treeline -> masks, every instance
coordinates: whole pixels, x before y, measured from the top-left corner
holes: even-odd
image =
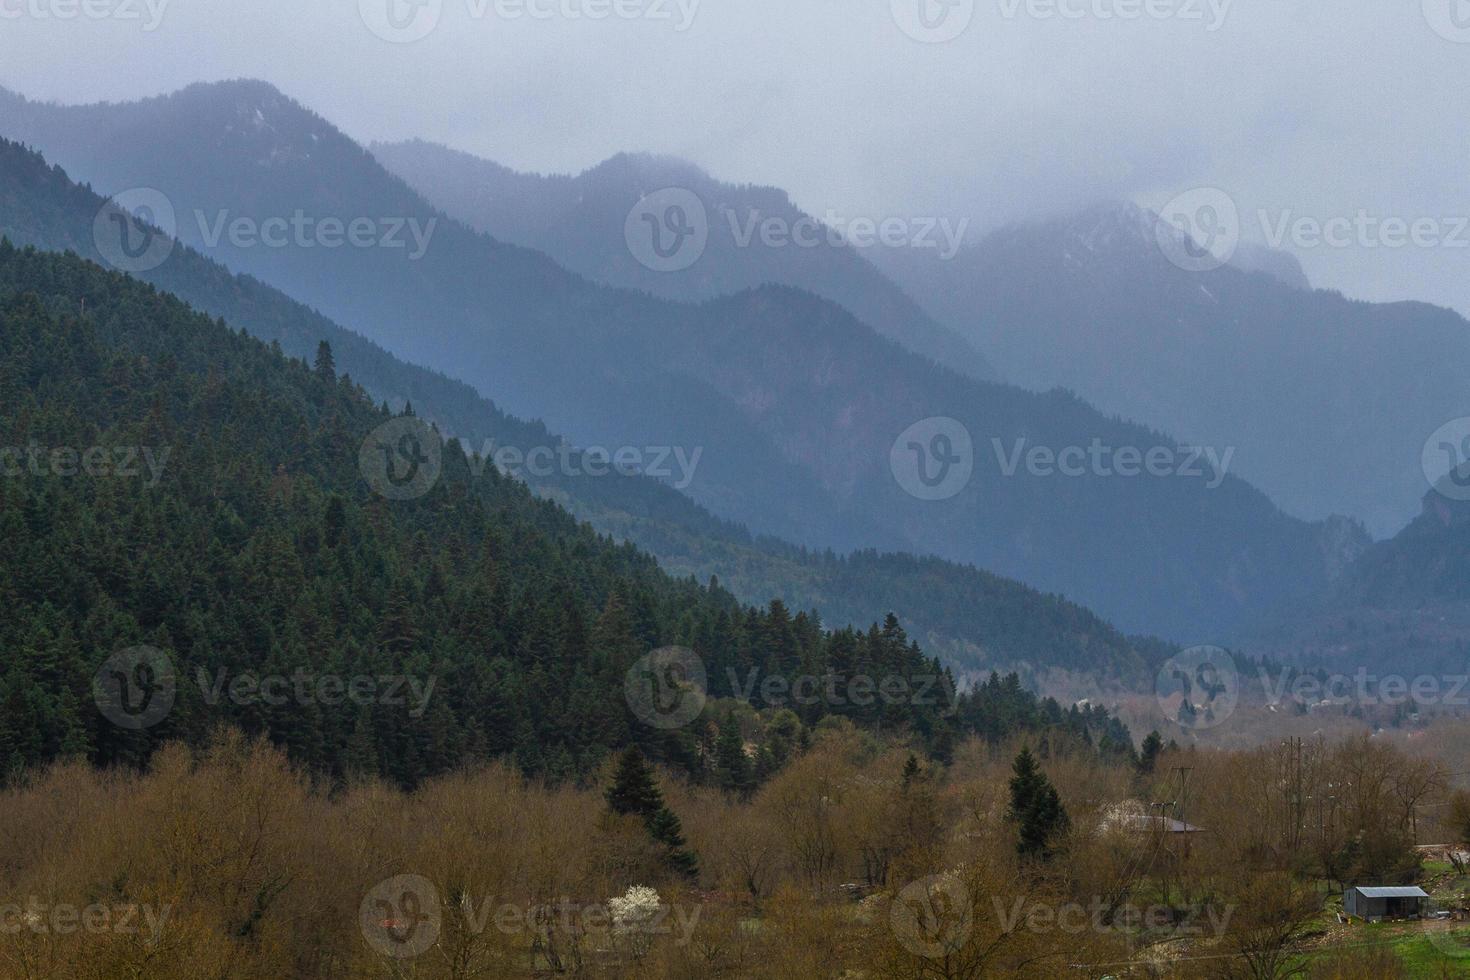
[[[722,588],[669,578],[649,556],[601,536],[447,441],[440,479],[418,500],[390,501],[371,491],[358,464],[364,438],[393,416],[333,367],[330,349],[311,366],[201,316],[168,295],[78,259],[0,245],[0,447],[151,452],[158,472],[69,475],[48,464],[0,479],[0,601],[8,613],[0,625],[0,764],[11,770],[81,753],[99,764],[142,764],[162,739],[199,743],[221,721],[269,738],[302,763],[337,780],[375,775],[405,787],[470,761],[509,756],[522,771],[555,781],[586,776],[615,748],[633,744],[698,781],[714,778],[716,730],[710,712],[671,730],[643,723],[625,694],[630,668],[657,647],[684,646],[699,652],[715,699],[739,694],[767,715],[748,734],[761,745],[777,736],[799,747],[805,732],[834,713],[870,727],[909,732],[942,757],[966,731],[993,733],[1060,726],[1127,743],[1107,715],[1066,711],[1000,679],[958,699],[948,672],[909,639],[895,618],[864,631],[829,631],[811,614],[743,607]],[[94,706],[93,678],[112,654],[142,645],[165,652],[177,671],[175,702],[157,723],[137,731],[111,724]],[[845,692],[859,678],[896,681],[901,697],[797,699],[802,678],[827,678]],[[368,698],[328,698],[321,679],[365,680]],[[796,729],[773,716],[786,707],[797,717]],[[287,697],[266,698],[266,677]]]
[[[983,676],[997,667],[1040,675],[1053,668],[1086,674],[1100,682],[1132,687],[1149,681],[1160,664],[1174,652],[1170,644],[1151,638],[1128,637],[1084,606],[977,568],[930,557],[866,549],[843,555],[828,550],[814,551],[762,536],[750,542],[716,532],[685,532],[674,522],[580,506],[599,525],[657,554],[666,566],[706,578],[717,573],[721,582],[740,595],[779,595],[798,608],[818,607],[832,623],[863,622],[866,609],[901,609],[903,620],[931,652],[939,653],[960,672]]]

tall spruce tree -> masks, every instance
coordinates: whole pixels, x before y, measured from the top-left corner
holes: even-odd
[[[663,800],[654,778],[654,774],[640,750],[635,746],[625,750],[620,757],[613,784],[606,793],[606,799],[613,812],[622,815],[635,815],[647,819],[663,806]]]
[[[908,757],[903,768],[901,779],[902,779],[902,789],[907,790],[916,779],[920,777],[922,771],[917,758],[912,752]]]
[[[697,856],[687,847],[680,821],[665,804],[651,768],[637,747],[629,747],[620,757],[613,783],[605,795],[609,806],[614,813],[641,817],[651,838],[667,847],[666,858],[672,868],[691,878],[698,874]]]
[[[1155,730],[1150,732],[1148,736],[1143,740],[1138,766],[1139,772],[1146,775],[1154,773],[1158,757],[1163,752],[1164,746],[1160,733]]]
[[[329,383],[336,381],[336,369],[334,356],[330,345],[326,340],[322,340],[319,344],[316,352],[314,364],[314,372],[318,378]]]
[[[716,775],[719,786],[728,792],[747,795],[753,787],[752,772],[738,718],[732,711],[721,724],[716,745]]]
[[[1019,827],[1018,852],[1024,857],[1046,860],[1051,856],[1058,838],[1070,827],[1070,820],[1053,785],[1039,767],[1029,748],[1025,746],[1014,761],[1012,777],[1009,784],[1011,800],[1007,815],[1008,819]]]

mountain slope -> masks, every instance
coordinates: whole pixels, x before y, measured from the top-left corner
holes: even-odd
[[[754,539],[744,528],[719,520],[663,482],[647,476],[590,475],[580,463],[573,472],[518,473],[536,492],[553,498],[604,533],[634,542],[676,575],[718,579],[744,601],[761,605],[780,597],[796,608],[816,611],[831,625],[866,625],[896,611],[930,650],[964,672],[1019,668],[1031,680],[1051,671],[1086,672],[1099,680],[1137,681],[1151,674],[1150,655],[1085,609],[971,568],[899,555],[858,554],[846,559],[829,554],[813,554],[769,538]],[[411,403],[419,415],[475,448],[557,446],[562,440],[539,423],[526,423],[506,415],[463,383],[398,361],[380,348],[256,280],[236,275],[181,244],[159,268],[140,273],[141,277],[301,359],[312,358],[320,341],[329,342],[338,368],[377,400],[399,409]],[[0,139],[0,233],[17,244],[74,252],[101,262],[90,230],[105,202],[24,147]]]
[[[1290,513],[1309,518],[1342,513],[1363,520],[1376,536],[1392,534],[1414,515],[1425,488],[1418,457],[1424,440],[1444,423],[1470,414],[1470,394],[1458,377],[1458,365],[1470,357],[1470,324],[1453,312],[1416,303],[1374,304],[1351,301],[1334,292],[1309,290],[1290,257],[1238,253],[1236,262],[1260,268],[1274,262],[1275,276],[1228,266],[1199,274],[1174,267],[1156,244],[1153,215],[1130,205],[1111,205],[1055,220],[999,230],[948,263],[929,262],[921,255],[885,250],[879,261],[943,322],[960,324],[969,338],[986,349],[1004,376],[1029,388],[1067,387],[1105,410],[1170,430],[1191,441],[1236,449],[1235,471],[1261,488]]]
[[[827,300],[785,287],[767,287],[689,307],[588,283],[537,253],[480,236],[438,213],[338,131],[260,82],[191,87],[176,95],[128,105],[66,108],[26,103],[0,104],[0,126],[53,152],[58,161],[104,188],[155,186],[172,198],[185,240],[204,245],[221,219],[406,219],[439,229],[417,261],[400,249],[270,247],[222,238],[209,253],[292,293],[399,354],[469,382],[514,412],[537,415],[578,444],[704,450],[690,496],[724,517],[812,548],[908,550],[977,566],[1083,602],[1126,629],[1191,640],[1223,638],[1271,608],[1321,591],[1341,561],[1342,530],[1288,519],[1248,484],[1194,468],[1173,438],[1107,417],[1066,393],[1040,395],[964,377],[904,350]],[[949,500],[928,500],[902,490],[900,468],[917,465],[901,439],[914,425],[941,416],[958,421],[975,447],[972,476]],[[1069,453],[1096,444],[1127,453],[1162,452],[1175,462],[1161,474],[1090,466],[1076,475],[1006,462],[1017,452]],[[940,445],[906,436],[924,451]]]
[[[462,764],[508,754],[527,772],[556,779],[588,774],[618,746],[637,743],[702,781],[710,772],[699,713],[681,727],[651,724],[624,692],[627,674],[650,648],[672,643],[693,647],[705,663],[711,696],[731,697],[738,677],[893,677],[915,690],[928,679],[936,697],[800,704],[801,722],[813,725],[829,714],[907,731],[936,746],[1009,716],[1021,727],[1090,728],[1126,748],[1126,732],[1101,712],[1065,711],[1008,684],[956,697],[938,662],[925,657],[892,617],[866,631],[825,632],[805,615],[741,608],[724,591],[670,578],[648,556],[599,536],[513,480],[476,468],[455,440],[442,446],[442,472],[417,500],[388,500],[376,493],[359,452],[383,425],[424,424],[375,407],[351,381],[285,356],[151,287],[68,255],[24,250],[0,243],[0,446],[39,447],[0,487],[0,520],[8,546],[0,556],[0,595],[8,612],[0,628],[0,765],[7,771],[81,753],[101,763],[142,762],[163,738],[202,743],[220,721],[266,735],[311,768],[338,778],[378,772],[408,786]],[[125,450],[148,449],[148,475],[64,462],[66,450],[123,462]],[[757,693],[757,708],[777,708],[786,701]],[[140,704],[129,691],[135,682],[150,690]]]
[[[1395,537],[1372,545],[1347,570],[1328,595],[1299,609],[1296,615],[1266,629],[1247,643],[1247,648],[1283,662],[1316,665],[1352,676],[1361,669],[1375,680],[1392,674],[1409,679],[1420,673],[1438,683],[1433,696],[1455,697],[1445,705],[1462,710],[1470,691],[1458,680],[1470,674],[1470,504],[1434,489],[1424,496],[1422,512]]]
[[[724,185],[686,161],[623,153],[577,176],[524,174],[468,154],[422,141],[372,145],[371,153],[436,207],[494,237],[542,251],[566,267],[593,280],[680,301],[698,302],[772,283],[802,288],[839,304],[885,336],[952,369],[983,380],[995,376],[977,349],[938,323],[864,258],[858,249],[831,240],[834,229],[816,225],[775,188]],[[645,195],[671,188],[691,192],[702,205],[709,236],[702,255],[688,269],[657,272],[636,260],[624,237],[628,215]],[[764,245],[760,225],[773,221],[801,233],[800,243],[780,237]]]
[[[697,311],[594,285],[565,272],[542,254],[494,241],[440,215],[342,133],[262,82],[192,86],[172,96],[119,106],[58,107],[0,99],[0,133],[34,144],[76,178],[113,193],[128,187],[157,187],[171,197],[179,239],[234,269],[259,277],[407,359],[470,382],[515,414],[539,418],[580,444],[700,447],[716,432],[725,451],[707,454],[691,494],[721,515],[786,538],[824,545],[902,547],[903,539],[850,513],[779,454],[737,407],[710,397],[700,381],[663,370],[658,352],[673,337],[686,337],[699,328]],[[214,232],[238,220],[255,227],[299,215],[311,222],[369,220],[384,240],[395,226],[406,247],[322,248],[292,238],[285,248]],[[432,232],[426,253],[414,260],[408,225]]]

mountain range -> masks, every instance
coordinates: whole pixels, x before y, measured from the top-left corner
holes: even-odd
[[[1288,513],[1312,520],[1338,514],[1360,520],[1375,537],[1391,536],[1413,518],[1428,487],[1419,462],[1424,441],[1445,423],[1470,415],[1470,393],[1460,381],[1456,365],[1470,356],[1470,323],[1453,311],[1420,303],[1367,303],[1310,287],[1293,256],[1243,242],[1233,263],[1199,272],[1177,268],[1158,245],[1156,215],[1130,204],[1109,204],[1075,214],[997,230],[944,263],[916,250],[876,249],[872,258],[938,318],[981,346],[1007,380],[1035,389],[1064,386],[1106,411],[1165,428],[1192,442],[1235,449],[1235,472],[1263,490]]]
[[[1266,622],[1243,641],[1244,649],[1280,662],[1315,666],[1351,674],[1361,670],[1371,678],[1424,676],[1436,685],[1424,700],[1432,705],[1442,697],[1447,708],[1464,709],[1470,696],[1470,686],[1460,681],[1470,669],[1470,506],[1459,492],[1447,494],[1437,488],[1424,494],[1421,513],[1393,538],[1371,544],[1344,572],[1325,596]]]
[[[766,281],[798,284],[840,303],[881,329],[893,309],[870,284],[880,268],[885,297],[895,290],[987,356],[1001,378],[1031,390],[1069,389],[1103,410],[1233,454],[1235,469],[1290,513],[1313,520],[1341,514],[1358,519],[1378,538],[1394,534],[1411,518],[1426,487],[1417,462],[1423,439],[1445,422],[1470,414],[1470,399],[1453,380],[1453,364],[1470,353],[1470,325],[1452,311],[1415,303],[1356,303],[1335,292],[1314,289],[1292,253],[1240,240],[1222,268],[1190,272],[1172,265],[1158,243],[1158,215],[1128,202],[1111,202],[1069,214],[959,239],[964,219],[952,218],[924,241],[858,249],[830,244],[835,231],[824,226],[800,248],[750,232],[771,220],[786,229],[806,218],[780,190],[720,183],[686,160],[623,154],[577,176],[525,174],[433,143],[410,141],[372,146],[374,155],[437,206],[487,233],[538,249],[594,280],[682,299],[699,299]],[[664,186],[691,189],[711,216],[711,247],[695,266],[673,274],[653,272],[634,262],[622,239],[622,218],[641,193]],[[1248,381],[1251,398],[1240,398],[1240,381]],[[921,350],[899,331],[886,334]]]
[[[527,174],[425,141],[372,144],[372,155],[441,210],[498,239],[541,251],[588,279],[683,302],[701,302],[774,283],[804,289],[854,312],[881,334],[954,370],[979,379],[994,379],[994,370],[977,348],[937,322],[841,235],[855,233],[852,228],[833,228],[800,211],[779,188],[725,185],[687,161],[644,154],[620,154],[577,176]],[[641,263],[626,243],[627,218],[641,199],[671,188],[694,197],[690,204],[708,234],[701,254],[687,269],[663,271]],[[935,221],[908,231],[944,250],[957,246],[954,226]]]
[[[551,471],[518,474],[538,493],[561,504],[602,532],[652,552],[673,575],[719,581],[743,600],[762,605],[780,597],[798,609],[815,610],[830,624],[864,626],[896,611],[928,648],[965,673],[1015,668],[1031,683],[1055,674],[1135,683],[1166,653],[1161,643],[1126,638],[1090,611],[991,574],[939,560],[865,550],[845,557],[807,551],[717,518],[662,481],[646,475],[590,475],[580,463],[575,472]],[[559,445],[564,441],[541,424],[512,418],[463,382],[399,361],[388,352],[254,278],[236,275],[185,245],[177,245],[157,268],[138,273],[146,281],[300,359],[311,359],[322,341],[331,346],[338,369],[380,402],[400,411],[409,406],[444,432],[462,438],[470,447]],[[91,233],[98,214],[107,212],[107,202],[23,146],[0,139],[0,234],[17,245],[77,253],[99,263],[105,262]]]
[[[1173,390],[1194,382],[1145,383],[1142,364],[1122,394],[1088,376],[1116,367],[1107,348],[1121,339],[1135,364],[1137,347],[1159,360],[1166,342],[1139,335],[1151,326],[1133,313],[1094,317],[1108,302],[1162,296],[1157,315],[1180,312],[1197,319],[1196,291],[1173,288],[1176,279],[1205,279],[1168,266],[1156,240],[1157,216],[1130,203],[1112,203],[1061,219],[985,235],[980,244],[940,241],[935,249],[907,246],[866,248],[852,258],[877,265],[907,287],[936,318],[983,349],[1007,350],[1006,376],[1030,388],[1070,387],[1128,417],[1144,419],[1169,430],[1225,432],[1240,464],[1256,467],[1275,446],[1260,446],[1264,435],[1283,443],[1312,421],[1293,406],[1289,421],[1233,428],[1242,411],[1233,399],[1203,403]],[[766,246],[748,230],[774,218],[788,226],[804,217],[780,190],[719,183],[694,164],[676,158],[622,154],[576,176],[521,173],[489,160],[421,140],[372,144],[373,155],[432,202],[489,234],[537,248],[598,282],[647,289],[677,298],[696,298],[715,289],[711,277],[738,272],[741,283],[782,274],[783,261],[836,251],[825,229],[810,249]],[[747,239],[737,258],[672,274],[652,273],[632,261],[617,232],[622,213],[646,187],[692,188],[708,210],[728,224],[727,240]],[[1298,260],[1286,251],[1238,242],[1221,277],[1236,287],[1228,299],[1235,317],[1250,317],[1270,297],[1288,296],[1319,309],[1319,319],[1337,315],[1336,294],[1315,294]],[[1364,497],[1345,496],[1331,467],[1303,476],[1289,455],[1270,470],[1271,483],[1308,513],[1356,513]],[[1380,452],[1370,461],[1357,455],[1349,465],[1359,480],[1397,464],[1399,487],[1412,490],[1419,476]],[[1029,307],[1003,320],[992,312],[997,297],[1017,298],[1048,310],[1034,318]],[[1401,526],[1397,511],[1362,504],[1384,534]],[[1376,436],[1384,430],[1367,407],[1339,404],[1332,407],[1346,414],[1365,413]],[[1085,361],[1067,355],[1080,344],[1063,330],[1087,333]],[[1267,367],[1281,361],[1278,350],[1259,349],[1252,355]],[[1066,280],[1084,274],[1091,290],[1110,290],[1101,300]],[[1421,410],[1420,425],[1451,408]],[[1365,540],[1346,531],[1350,556]],[[1373,364],[1383,352],[1358,353],[1360,364]],[[1319,494],[1308,502],[1289,480]],[[1050,335],[1037,336],[1035,322],[1045,323]],[[1184,348],[1197,326],[1174,342]]]
[[[1324,591],[1363,538],[1344,522],[1311,523],[1285,516],[1265,495],[1160,431],[1110,417],[1065,391],[1035,393],[949,369],[877,332],[853,312],[807,290],[772,284],[698,303],[682,303],[591,282],[536,251],[484,235],[437,209],[332,125],[261,82],[197,85],[170,96],[121,105],[53,107],[10,96],[0,99],[0,131],[32,144],[104,193],[153,187],[173,205],[179,238],[227,265],[271,284],[395,354],[465,382],[515,414],[539,417],[577,445],[701,449],[703,462],[685,492],[715,515],[813,549],[902,551],[970,564],[1082,602],[1129,632],[1152,632],[1192,642],[1224,638],[1273,610]],[[277,248],[213,232],[242,219],[256,228],[295,217],[434,229],[422,249],[375,247],[321,248],[295,240]],[[902,486],[902,467],[951,463],[950,423],[972,447],[972,477],[942,501]],[[1094,447],[1107,457],[1075,473],[1054,463]],[[1127,459],[1157,452],[1167,466],[1134,476]]]

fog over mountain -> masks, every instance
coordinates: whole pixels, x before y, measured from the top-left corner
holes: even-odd
[[[366,27],[364,12],[382,28],[387,0],[201,2],[153,0],[157,24],[140,3],[138,19],[6,15],[0,32],[0,83],[37,97],[73,102],[131,99],[228,77],[263,77],[327,115],[360,142],[422,138],[462,149],[526,172],[579,173],[621,152],[643,151],[689,158],[720,179],[782,187],[808,213],[966,219],[975,233],[1120,197],[1155,207],[1200,185],[1224,188],[1236,199],[1245,238],[1262,245],[1299,220],[1443,220],[1431,246],[1390,245],[1377,232],[1351,232],[1340,247],[1289,232],[1286,242],[1316,285],[1372,300],[1415,299],[1470,310],[1470,282],[1452,222],[1470,212],[1463,162],[1470,153],[1470,124],[1459,103],[1470,47],[1454,42],[1454,1],[1328,4],[1306,0],[1181,0],[1142,6],[1105,0],[994,0],[958,6],[974,13],[962,34],[947,43],[919,43],[898,28],[888,2],[824,0],[641,0],[626,7],[638,16],[590,20],[579,0],[525,4],[546,16],[505,16],[516,4],[435,0],[436,27],[414,43],[389,43]]]
[[[1470,144],[1469,0],[0,0],[0,976],[90,980],[949,979],[1400,980],[1470,976]]]
[[[621,154],[576,177],[544,177],[513,172],[493,162],[420,141],[372,146],[373,155],[435,205],[486,234],[542,251],[588,278],[677,300],[701,301],[774,282],[806,289],[854,311],[880,333],[952,369],[978,379],[993,379],[995,372],[974,341],[932,319],[920,304],[871,264],[872,252],[844,239],[853,229],[828,225],[796,208],[780,188],[723,185],[693,165],[675,158]],[[626,218],[649,190],[671,187],[690,192],[708,239],[690,268],[670,271],[647,267],[626,245]],[[911,231],[948,260],[962,247],[965,227],[938,223]]]
[[[1246,242],[1236,243],[1221,268],[1180,269],[1159,244],[1159,216],[1130,202],[1106,202],[1059,217],[1007,226],[966,245],[954,226],[940,223],[921,230],[926,246],[854,247],[853,228],[800,213],[781,189],[720,184],[685,160],[621,155],[573,177],[530,176],[443,146],[412,141],[373,146],[373,155],[432,202],[487,234],[533,247],[595,280],[691,301],[775,281],[810,289],[841,304],[905,346],[984,379],[998,363],[1000,378],[1034,390],[1069,388],[1104,410],[1233,453],[1233,466],[1293,515],[1319,519],[1342,513],[1360,519],[1381,538],[1394,534],[1418,511],[1426,484],[1419,457],[1424,438],[1447,420],[1470,414],[1470,395],[1457,382],[1459,367],[1470,354],[1470,324],[1453,312],[1418,303],[1365,304],[1313,287],[1293,253]],[[708,244],[690,268],[655,272],[636,262],[625,241],[624,219],[646,187],[685,187],[708,228]],[[972,351],[986,351],[987,363],[976,370]],[[1426,362],[1426,347],[1444,355]]]
[[[1102,409],[1159,426],[1209,445],[1235,447],[1235,471],[1256,483],[1290,513],[1310,519],[1345,513],[1363,521],[1379,537],[1391,536],[1419,512],[1427,485],[1422,456],[1426,439],[1449,420],[1470,416],[1470,393],[1460,381],[1460,367],[1470,355],[1470,323],[1451,310],[1414,302],[1372,304],[1348,299],[1334,290],[1313,290],[1292,254],[1261,247],[1236,249],[1231,264],[1197,270],[1178,269],[1158,243],[1158,217],[1134,205],[1114,203],[1043,221],[1021,223],[993,232],[947,261],[909,249],[874,249],[875,260],[939,320],[986,351],[1004,378],[1026,387],[1072,389]]]
[[[511,412],[543,420],[580,445],[671,447],[703,460],[679,487],[717,515],[813,548],[899,550],[968,563],[1083,602],[1127,630],[1181,639],[1229,636],[1275,609],[1324,590],[1357,547],[1361,532],[1334,521],[1312,525],[1284,515],[1265,494],[1231,474],[1232,457],[1210,456],[1161,431],[1104,415],[1067,392],[1036,393],[966,377],[877,334],[850,311],[806,291],[769,284],[691,306],[592,283],[559,267],[546,255],[476,233],[435,209],[326,120],[261,81],[192,86],[166,98],[78,107],[45,106],[14,96],[0,100],[0,129],[43,148],[73,175],[101,188],[152,186],[167,195],[183,241],[314,306],[398,355],[467,382]],[[417,258],[405,247],[321,248],[313,236],[272,246],[214,229],[265,226],[297,212],[310,216],[390,214],[413,229],[433,229]],[[1071,457],[1094,448],[1098,460],[1077,470]]]

